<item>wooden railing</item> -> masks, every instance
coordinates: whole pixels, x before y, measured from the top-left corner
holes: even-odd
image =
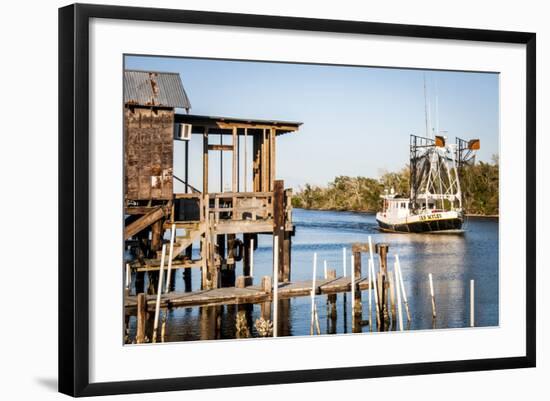
[[[260,220],[264,221],[273,219],[273,192],[240,192],[236,193],[228,192],[222,193],[212,193],[205,195],[201,193],[178,194],[174,194],[175,200],[184,199],[188,199],[195,200],[200,211],[200,221],[204,221],[206,216],[216,222],[223,220],[232,220],[236,221],[251,220],[253,221]],[[292,207],[291,203],[292,191],[290,188],[285,191],[285,207],[286,221],[290,223],[292,220]],[[177,216],[174,216],[174,207],[172,213],[172,221],[177,220]]]
[[[268,220],[273,218],[273,192],[246,192],[232,193],[228,192],[226,193],[213,193],[209,194],[210,198],[208,211],[215,220],[217,222],[221,220]]]

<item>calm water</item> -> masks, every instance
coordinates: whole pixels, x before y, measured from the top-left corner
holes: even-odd
[[[378,232],[374,215],[350,212],[312,211],[296,209],[292,212],[297,235],[293,237],[291,281],[311,280],[313,253],[318,255],[318,277],[323,278],[323,261],[326,260],[330,269],[336,269],[338,277],[342,275],[342,248],[346,247],[348,251],[348,275],[350,262],[349,253],[353,242],[367,242],[370,234],[374,243],[385,242],[389,244],[388,267],[393,270],[394,255],[399,254],[404,282],[412,318],[409,329],[413,330],[433,328],[428,274],[432,272],[437,306],[437,317],[434,328],[459,328],[469,326],[469,280],[475,280],[475,326],[495,326],[499,324],[498,219],[469,218],[466,222],[464,235],[390,234]],[[235,338],[235,320],[238,307],[230,305],[221,307],[194,308],[175,308],[168,311],[165,341],[201,340],[219,338]],[[308,296],[279,301],[279,335],[309,335],[311,302]],[[327,317],[327,296],[317,295],[317,306],[322,334],[351,332],[350,293],[337,295],[337,317],[335,321]],[[254,256],[254,265],[255,284],[259,283],[260,276],[271,275],[272,259],[271,236],[259,236],[259,244]],[[261,304],[243,306],[253,336],[255,331],[252,323],[261,316]],[[200,289],[200,269],[192,269],[192,290]],[[363,292],[363,319],[368,319],[368,292]],[[184,291],[182,272],[176,274],[176,291]],[[130,339],[134,339],[136,321],[134,315],[129,319]],[[363,255],[363,277],[367,274],[367,255]],[[239,261],[237,265],[237,276],[242,274],[242,265]],[[364,333],[370,331],[369,326],[363,326]],[[215,329],[216,318],[219,330]],[[152,327],[152,322],[146,326]]]

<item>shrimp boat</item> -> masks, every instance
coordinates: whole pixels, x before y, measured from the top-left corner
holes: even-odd
[[[395,193],[393,188],[382,195],[382,210],[377,213],[376,218],[381,231],[409,233],[443,233],[459,234],[463,233],[464,212],[459,172],[462,167],[475,162],[475,153],[480,147],[480,141],[476,139],[468,141],[456,137],[456,143],[446,144],[447,138],[443,136],[436,136],[432,138],[410,135],[410,197]]]

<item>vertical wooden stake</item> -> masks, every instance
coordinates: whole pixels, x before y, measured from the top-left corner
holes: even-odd
[[[279,276],[278,278],[279,271],[278,254],[279,256],[278,247],[278,237],[274,236],[273,241],[273,289],[273,333],[273,337],[277,337],[278,333],[278,288]]]
[[[404,330],[403,327],[402,304],[401,306],[401,295],[400,291],[397,291],[397,304],[398,312],[399,326],[399,330],[402,331]],[[398,278],[398,274],[396,269],[394,267],[395,282],[397,282]]]
[[[166,244],[162,244],[162,252],[160,269],[158,285],[157,292],[156,304],[154,320],[154,324],[153,337],[152,342],[156,342],[157,333],[159,316],[160,312],[160,307],[162,288],[164,268],[166,249]]]
[[[251,238],[250,243],[250,276],[253,277],[254,275],[254,240],[255,239]]]
[[[137,297],[137,320],[136,343],[140,344],[145,342],[145,333],[147,317],[147,304],[146,295],[143,293],[139,293]]]
[[[310,335],[314,334],[315,304],[315,297],[316,275],[317,257],[317,253],[314,253],[313,262],[312,286],[311,295],[311,312],[310,331]]]
[[[432,313],[433,319],[435,319],[437,314],[436,313],[436,308],[433,283],[432,273],[429,273],[429,281],[431,298],[432,308]]]
[[[324,260],[324,279],[326,280],[328,277],[328,273],[327,262],[328,261]]]
[[[168,266],[166,283],[165,292],[166,293],[170,292],[171,275],[172,265],[173,253],[175,237],[176,229],[176,225],[172,224],[171,228],[171,232],[170,245],[169,251]]]
[[[397,266],[398,283],[396,283],[398,292],[400,288],[401,291],[407,316],[407,321],[409,322],[411,321],[411,317],[409,309],[408,301],[404,285],[402,272],[400,264],[399,256],[395,254],[396,268]]]
[[[474,297],[474,280],[470,280],[470,327],[474,327],[475,326],[474,303],[475,298]]]
[[[343,255],[343,277],[346,277],[346,248],[344,247],[342,251]]]

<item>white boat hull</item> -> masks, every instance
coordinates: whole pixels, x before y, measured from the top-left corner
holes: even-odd
[[[456,211],[435,211],[418,214],[412,214],[401,217],[392,216],[383,212],[378,212],[376,216],[377,221],[381,230],[389,232],[418,233],[462,233],[463,213]]]

